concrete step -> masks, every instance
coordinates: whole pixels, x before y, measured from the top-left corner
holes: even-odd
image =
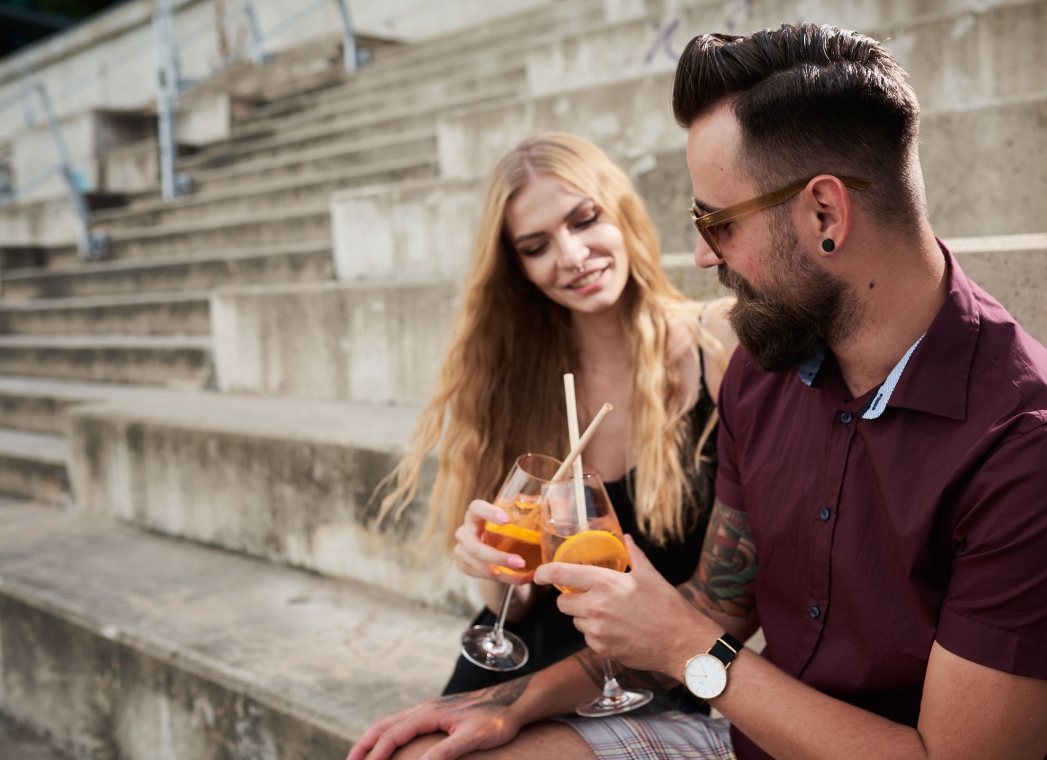
[[[418,408],[201,393],[170,393],[146,398],[136,395],[72,407],[68,411],[72,479],[78,508],[91,515],[119,518],[152,530],[359,582],[445,610],[465,612],[474,607],[473,592],[437,540],[419,544],[426,509],[423,496],[415,500],[401,521],[374,526],[378,505],[371,497],[383,477],[391,471],[414,429]],[[422,493],[427,493],[433,472],[426,464]]]
[[[127,398],[136,394],[151,396],[157,392],[155,388],[111,384],[56,380],[34,377],[0,376],[0,428],[33,433],[41,433],[64,437],[67,425],[66,412],[72,406],[88,402],[116,398]]]
[[[324,162],[321,157],[310,163],[303,157],[291,169],[295,174],[263,180],[249,175],[231,175],[204,184],[192,195],[169,202],[160,200],[94,218],[97,229],[118,229],[161,225],[251,213],[264,213],[297,205],[316,205],[329,200],[331,193],[341,189],[381,184],[434,176],[437,171],[434,153],[426,158],[399,160],[348,168],[334,168],[327,171],[307,170],[303,168],[307,163],[322,166]],[[283,172],[281,167],[259,173],[268,174]]]
[[[428,282],[329,283],[288,287],[244,288],[217,291],[213,298],[214,350],[218,385],[222,390],[381,403],[419,404],[428,398],[438,373],[458,305],[457,280]],[[1009,309],[1027,331],[1043,343],[1047,337],[1047,234],[947,239],[966,272]],[[663,263],[671,279],[690,299],[709,300],[730,294],[719,285],[716,271],[696,268],[692,253],[663,255]],[[323,336],[303,345],[301,335]],[[468,226],[463,219],[444,220]],[[379,257],[388,249],[378,249]]]
[[[34,500],[44,504],[61,505],[69,503],[70,495],[67,462],[68,449],[62,436],[28,432],[0,428],[0,494]]]
[[[476,71],[491,67],[492,56],[505,60],[518,53],[530,40],[551,34],[561,34],[602,21],[605,16],[601,2],[565,3],[562,8],[540,9],[527,14],[528,18],[502,19],[495,24],[477,27],[465,34],[455,34],[425,43],[388,47],[375,51],[374,64],[347,79],[343,85],[321,93],[304,93],[283,98],[256,109],[250,118],[262,118],[294,112],[321,102],[395,88],[406,83],[424,81],[428,78],[447,79],[465,71]]]
[[[0,714],[0,747],[4,752],[4,757],[8,760],[68,760],[68,756],[62,755],[45,741]]]
[[[217,383],[222,391],[380,403],[421,404],[431,395],[444,355],[454,315],[458,307],[456,283],[443,281],[400,284],[371,283],[367,284],[326,283],[221,289],[213,295],[212,316]]]
[[[208,150],[198,155],[200,160],[228,154],[246,158],[255,155],[266,156],[270,151],[296,149],[327,144],[333,141],[342,144],[379,138],[389,141],[397,135],[409,135],[433,129],[438,116],[446,110],[520,94],[519,85],[500,85],[463,96],[416,107],[402,106],[379,114],[352,108],[302,112],[289,119],[283,119],[255,130],[237,133],[227,140],[213,144]]]
[[[330,280],[334,270],[330,241],[326,239],[303,243],[152,258],[148,260],[123,260],[83,263],[51,270],[26,269],[5,272],[0,284],[5,302],[12,303],[47,298],[84,297],[134,293],[204,291],[226,285],[280,283]]]
[[[238,123],[238,130],[251,132],[268,127],[288,128],[310,122],[321,115],[341,115],[357,112],[380,113],[395,110],[401,105],[420,107],[446,99],[466,97],[489,89],[511,87],[522,89],[527,79],[522,50],[503,52],[496,49],[486,49],[467,57],[462,57],[440,67],[420,66],[413,70],[397,72],[397,77],[364,89],[355,86],[353,82],[315,94],[309,93],[280,104],[279,108],[264,106],[255,109]]]
[[[426,88],[417,87],[414,94],[381,93],[381,100],[370,98],[365,100],[345,99],[295,112],[291,118],[283,118],[276,122],[266,122],[258,134],[252,132],[234,136],[227,150],[212,149],[200,155],[187,156],[178,163],[187,171],[224,165],[245,154],[262,151],[276,155],[280,148],[292,150],[310,133],[315,133],[319,128],[365,114],[371,122],[383,118],[395,118],[407,111],[431,110],[435,107],[445,107],[448,102],[477,102],[491,96],[520,93],[524,88],[526,75],[522,62],[515,69],[502,73],[483,76],[474,75],[459,82],[445,82],[438,80]]]
[[[278,139],[234,146],[224,153],[208,156],[206,160],[188,166],[181,162],[178,168],[192,173],[202,181],[231,172],[248,171],[294,163],[304,151],[314,156],[318,151],[347,156],[343,165],[356,166],[372,162],[379,163],[396,158],[414,157],[433,154],[435,143],[434,125],[426,128],[402,134],[374,136],[357,140],[347,139],[336,130],[313,130],[312,134],[288,135],[282,132]]]
[[[8,503],[0,507],[0,629],[5,651],[0,710],[72,756],[141,760],[206,758],[225,751],[227,757],[302,760],[343,757],[372,720],[438,693],[452,668],[465,618],[432,612],[370,589],[151,534],[133,528],[28,505]]]
[[[804,19],[830,18],[835,25],[860,31],[885,41],[905,69],[924,109],[951,108],[989,97],[1012,97],[1047,89],[1047,53],[1040,41],[1047,30],[1047,11],[1042,0],[997,3],[907,3],[899,6],[886,3],[841,4],[822,0],[804,5]],[[590,87],[646,73],[675,70],[678,55],[692,37],[716,30],[742,34],[796,20],[795,3],[773,2],[743,5],[729,0],[694,3],[568,35],[532,47],[527,53],[528,89],[532,96],[546,95],[568,88]]]
[[[252,213],[231,214],[203,219],[187,219],[157,227],[151,226],[117,229],[111,231],[109,243],[110,256],[114,259],[138,259],[195,254],[205,250],[215,252],[298,244],[304,241],[330,240],[330,204],[325,200],[269,211],[261,217]]]
[[[0,334],[19,335],[206,335],[210,333],[210,318],[208,294],[204,292],[171,294],[139,293],[121,296],[112,295],[67,299],[49,299],[19,303],[0,302]]]
[[[175,388],[205,388],[212,382],[211,342],[209,337],[150,336],[34,336],[0,336],[0,374],[43,377],[47,378],[151,385]]]

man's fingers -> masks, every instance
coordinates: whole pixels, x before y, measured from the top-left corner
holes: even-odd
[[[363,760],[384,732],[387,726],[393,725],[402,715],[403,711],[400,711],[386,716],[372,723],[353,747],[350,751],[347,760]]]
[[[626,534],[624,538],[626,546],[630,559],[630,566],[633,573],[639,572],[642,574],[651,571],[658,572],[651,563],[644,553],[637,545],[630,535]]]
[[[552,585],[567,586],[584,592],[590,590],[594,584],[609,577],[608,574],[615,574],[614,570],[592,566],[587,566],[557,562],[540,565],[534,577],[535,583],[542,585]]]

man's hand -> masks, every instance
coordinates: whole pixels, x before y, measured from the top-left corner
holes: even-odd
[[[598,654],[633,669],[656,671],[680,678],[686,659],[679,653],[694,636],[707,638],[710,644],[723,633],[722,629],[700,612],[661,576],[629,536],[625,538],[630,557],[631,573],[621,573],[603,568],[553,562],[540,566],[534,579],[537,584],[554,584],[581,589],[582,593],[562,594],[557,602],[561,611],[574,617],[575,626],[585,635],[587,645]],[[678,631],[688,635],[678,641]]]
[[[380,719],[371,725],[349,753],[347,760],[387,760],[396,750],[422,735],[440,732],[448,734],[447,738],[430,748],[425,755],[425,760],[452,760],[472,751],[498,747],[511,741],[518,733],[522,725],[515,717],[511,708],[527,688],[531,675],[479,691],[430,699],[417,706],[408,708]]]

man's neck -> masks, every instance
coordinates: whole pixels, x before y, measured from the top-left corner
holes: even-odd
[[[915,234],[893,239],[879,239],[869,246],[868,267],[851,280],[862,306],[859,327],[839,345],[831,345],[849,391],[856,398],[879,386],[918,339],[927,331],[947,297],[949,274],[945,259],[929,226],[925,222]]]

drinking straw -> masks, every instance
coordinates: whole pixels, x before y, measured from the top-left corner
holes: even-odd
[[[572,451],[579,445],[579,435],[574,378],[573,373],[566,373],[564,377],[565,392],[570,446]],[[580,452],[576,457],[573,464],[574,494],[579,530],[587,530],[587,514],[584,495],[583,474],[583,466]]]
[[[599,426],[609,412],[613,410],[613,406],[609,403],[605,403],[596,416],[582,435],[577,444],[568,455],[563,462],[560,467],[550,480],[550,482],[556,482],[562,480],[572,466],[576,459],[586,447],[591,440]]]

